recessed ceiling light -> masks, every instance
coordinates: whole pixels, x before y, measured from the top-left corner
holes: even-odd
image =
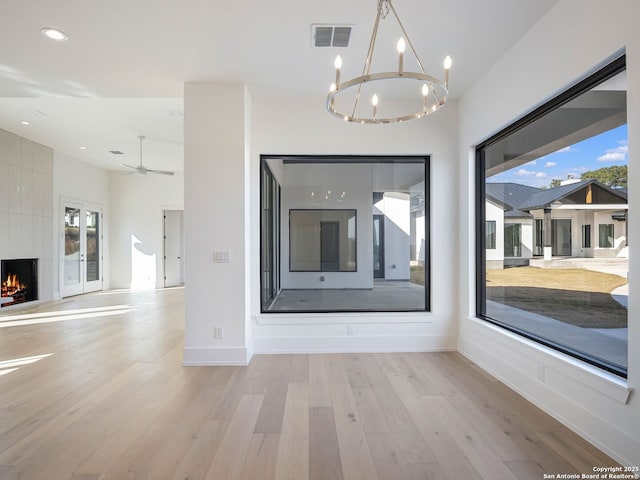
[[[42,28],[41,33],[48,38],[58,41],[66,41],[68,38],[66,34],[62,31],[57,29],[51,28]]]
[[[82,150],[86,150],[88,148],[85,146],[80,146],[79,148]]]
[[[21,121],[20,123],[24,125],[30,125],[30,123],[26,121]]]

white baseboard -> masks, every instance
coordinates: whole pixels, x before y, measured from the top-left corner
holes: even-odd
[[[299,353],[341,353],[364,352],[376,353],[393,352],[421,352],[452,351],[456,350],[456,341],[455,337],[441,336],[414,335],[410,336],[350,336],[328,337],[304,337],[254,338],[253,343],[254,354]]]
[[[190,348],[184,347],[183,366],[245,366],[249,364],[252,356],[251,349],[246,347],[207,348]]]

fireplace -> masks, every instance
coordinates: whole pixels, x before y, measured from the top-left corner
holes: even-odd
[[[0,276],[1,286],[0,307],[4,307],[17,304],[33,301],[38,299],[38,284],[37,259],[17,259],[13,260],[0,260]]]

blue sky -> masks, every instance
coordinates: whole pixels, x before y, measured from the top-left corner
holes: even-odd
[[[627,164],[627,124],[605,132],[518,167],[493,176],[487,179],[488,182],[513,182],[536,187],[549,186],[553,179],[567,179],[570,174],[579,179],[583,172],[610,166],[619,166]]]

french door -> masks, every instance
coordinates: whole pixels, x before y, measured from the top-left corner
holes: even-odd
[[[62,225],[60,254],[61,262],[61,276],[60,289],[62,298],[103,289],[102,258],[102,224],[103,220],[102,209],[96,206],[62,200]]]

